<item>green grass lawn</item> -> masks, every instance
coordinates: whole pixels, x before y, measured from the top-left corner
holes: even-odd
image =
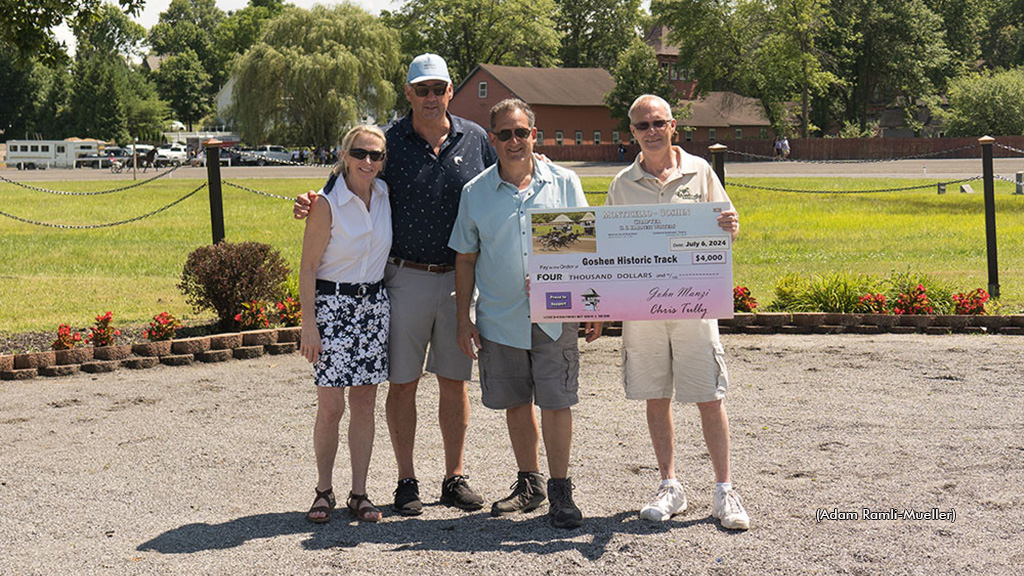
[[[767,191],[733,186],[728,191],[741,215],[741,236],[734,248],[735,283],[748,286],[763,305],[771,301],[774,280],[791,271],[807,275],[839,271],[885,276],[892,272],[919,271],[944,279],[963,291],[988,286],[982,193],[936,195],[934,188],[921,191],[849,195],[818,195]],[[60,322],[81,328],[91,325],[94,316],[112,309],[116,325],[145,323],[157,312],[170,311],[187,323],[206,322],[213,316],[192,313],[176,286],[186,256],[192,249],[211,242],[208,195],[204,190],[175,207],[147,219],[117,227],[86,230],[58,229],[29,225],[0,215],[0,332],[55,331]],[[95,224],[129,219],[164,206],[195,189],[203,181],[174,179],[102,196],[57,196],[0,182],[0,211],[24,218],[54,223]],[[225,227],[228,241],[262,241],[278,249],[295,270],[300,258],[302,224],[291,217],[291,203],[224,186]],[[1004,311],[1017,312],[1024,303],[1024,196],[1012,196],[1012,183],[996,182],[996,195],[1000,274]],[[735,180],[740,183],[799,189],[867,189],[893,186],[892,180],[862,179],[761,178]],[[251,179],[236,182],[266,192],[289,197],[322,184],[322,180]],[[39,187],[70,191],[95,191],[114,187],[114,182],[38,182]],[[610,178],[582,178],[591,205],[602,205]],[[899,185],[912,185],[914,181],[900,180]]]

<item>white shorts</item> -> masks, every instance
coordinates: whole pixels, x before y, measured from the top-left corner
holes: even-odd
[[[643,400],[673,398],[673,391],[677,402],[692,403],[710,402],[724,398],[728,383],[728,376],[724,361],[724,351],[719,339],[717,320],[688,319],[663,321],[623,321],[623,382],[627,398]]]

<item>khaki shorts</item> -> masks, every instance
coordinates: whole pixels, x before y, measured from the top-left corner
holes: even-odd
[[[578,346],[578,323],[563,323],[563,332],[558,340],[553,340],[535,324],[531,325],[532,346],[530,350],[511,347],[481,338],[482,347],[478,352],[478,363],[482,394],[482,403],[488,408],[501,410],[532,403],[545,410],[558,410],[578,404],[579,351]]]
[[[427,371],[448,379],[467,381],[472,376],[472,360],[464,354],[458,346],[456,336],[456,309],[454,289],[454,271],[442,274],[403,267],[388,263],[385,269],[384,280],[391,302],[391,317],[389,347],[389,382],[403,384],[417,380],[423,375],[425,358]]]
[[[724,361],[724,351],[719,339],[717,320],[686,319],[666,321],[623,321],[623,382],[627,398],[642,400],[672,398],[674,390],[676,401],[686,403],[710,402],[724,398],[728,383],[728,376]]]

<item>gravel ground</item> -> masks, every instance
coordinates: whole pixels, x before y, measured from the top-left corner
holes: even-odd
[[[724,531],[710,516],[712,477],[694,406],[677,406],[678,472],[687,489],[691,508],[666,524],[639,521],[636,510],[653,494],[658,478],[640,403],[624,400],[619,383],[619,338],[609,337],[582,346],[581,404],[574,410],[576,435],[572,465],[577,501],[587,518],[583,527],[570,532],[547,527],[543,513],[497,519],[438,506],[442,467],[433,378],[422,385],[417,461],[426,511],[418,518],[399,518],[386,509],[381,525],[359,525],[340,513],[331,524],[314,527],[303,519],[316,482],[310,434],[316,405],[310,367],[297,355],[206,365],[0,383],[0,574],[644,574],[1022,574],[1024,451],[1021,374],[1024,357],[1019,336],[789,336],[727,335],[734,480],[753,521],[749,532]],[[470,384],[473,409],[467,449],[467,474],[489,502],[504,496],[515,472],[502,415],[481,407],[476,382]],[[379,424],[369,492],[379,505],[390,502],[395,470],[383,418],[383,398],[378,398]],[[955,519],[863,518],[864,507],[876,511],[955,512]],[[344,494],[348,476],[344,447],[339,455],[337,491]],[[842,513],[852,519],[818,521],[819,510]]]

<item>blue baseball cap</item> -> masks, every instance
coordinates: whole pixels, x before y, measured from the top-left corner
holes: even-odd
[[[429,80],[441,80],[450,84],[451,80],[445,60],[440,56],[435,54],[427,53],[418,56],[412,61],[409,67],[407,75],[407,84],[414,84]]]

